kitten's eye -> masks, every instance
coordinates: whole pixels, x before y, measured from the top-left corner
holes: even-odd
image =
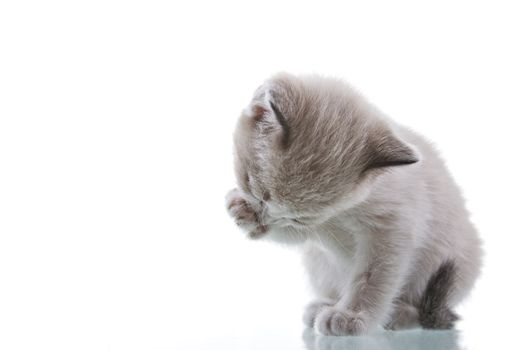
[[[297,224],[307,226],[315,223],[316,222],[316,218],[312,216],[301,216],[294,218],[290,218],[290,220]]]

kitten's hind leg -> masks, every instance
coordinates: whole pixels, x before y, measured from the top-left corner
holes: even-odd
[[[323,308],[327,307],[331,307],[336,304],[336,300],[328,298],[322,298],[324,299],[319,299],[312,302],[307,305],[304,312],[303,316],[303,320],[304,324],[308,327],[313,327],[315,323],[316,318]]]
[[[400,330],[414,328],[419,326],[418,317],[419,319],[419,314],[418,309],[414,306],[406,302],[397,299],[394,303],[394,309],[391,315],[390,320],[384,327],[385,329],[392,330]]]

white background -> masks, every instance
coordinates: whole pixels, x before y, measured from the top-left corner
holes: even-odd
[[[0,3],[0,349],[302,349],[301,312],[309,297],[298,255],[292,250],[245,239],[226,214],[223,195],[234,186],[231,134],[240,110],[248,103],[254,89],[269,75],[282,70],[297,73],[315,72],[346,78],[393,118],[423,133],[438,145],[465,194],[475,222],[485,242],[486,258],[483,276],[468,302],[463,307],[459,347],[466,349],[516,348],[521,346],[522,315],[525,310],[523,278],[525,231],[523,227],[525,80],[525,13],[519,1],[361,2],[251,1],[4,1]]]

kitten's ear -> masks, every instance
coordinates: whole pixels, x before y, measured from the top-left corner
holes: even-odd
[[[246,114],[253,122],[254,126],[258,124],[263,128],[270,128],[277,126],[279,130],[278,135],[278,143],[284,148],[288,147],[290,140],[290,127],[286,117],[276,101],[275,92],[265,86],[262,86],[257,90]]]
[[[419,156],[416,150],[412,147],[397,138],[396,136],[389,132],[370,141],[370,147],[366,162],[367,169],[373,169],[407,165],[415,163],[419,161]]]
[[[287,148],[288,145],[290,141],[290,128],[288,123],[286,119],[280,110],[274,102],[270,101],[269,103],[277,121],[280,125],[281,129],[280,141],[283,148]]]

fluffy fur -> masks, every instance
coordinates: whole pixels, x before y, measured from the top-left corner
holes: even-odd
[[[239,226],[252,238],[265,238],[289,244],[300,244],[313,289],[318,298],[305,309],[304,322],[326,335],[355,335],[365,333],[379,325],[391,329],[409,328],[419,324],[427,328],[450,328],[457,316],[450,310],[461,301],[472,288],[480,270],[481,258],[480,240],[468,217],[460,191],[433,147],[419,135],[393,122],[342,81],[315,76],[295,76],[280,74],[268,80],[256,91],[252,101],[241,115],[235,134],[235,169],[239,187],[227,194],[227,209]]]

